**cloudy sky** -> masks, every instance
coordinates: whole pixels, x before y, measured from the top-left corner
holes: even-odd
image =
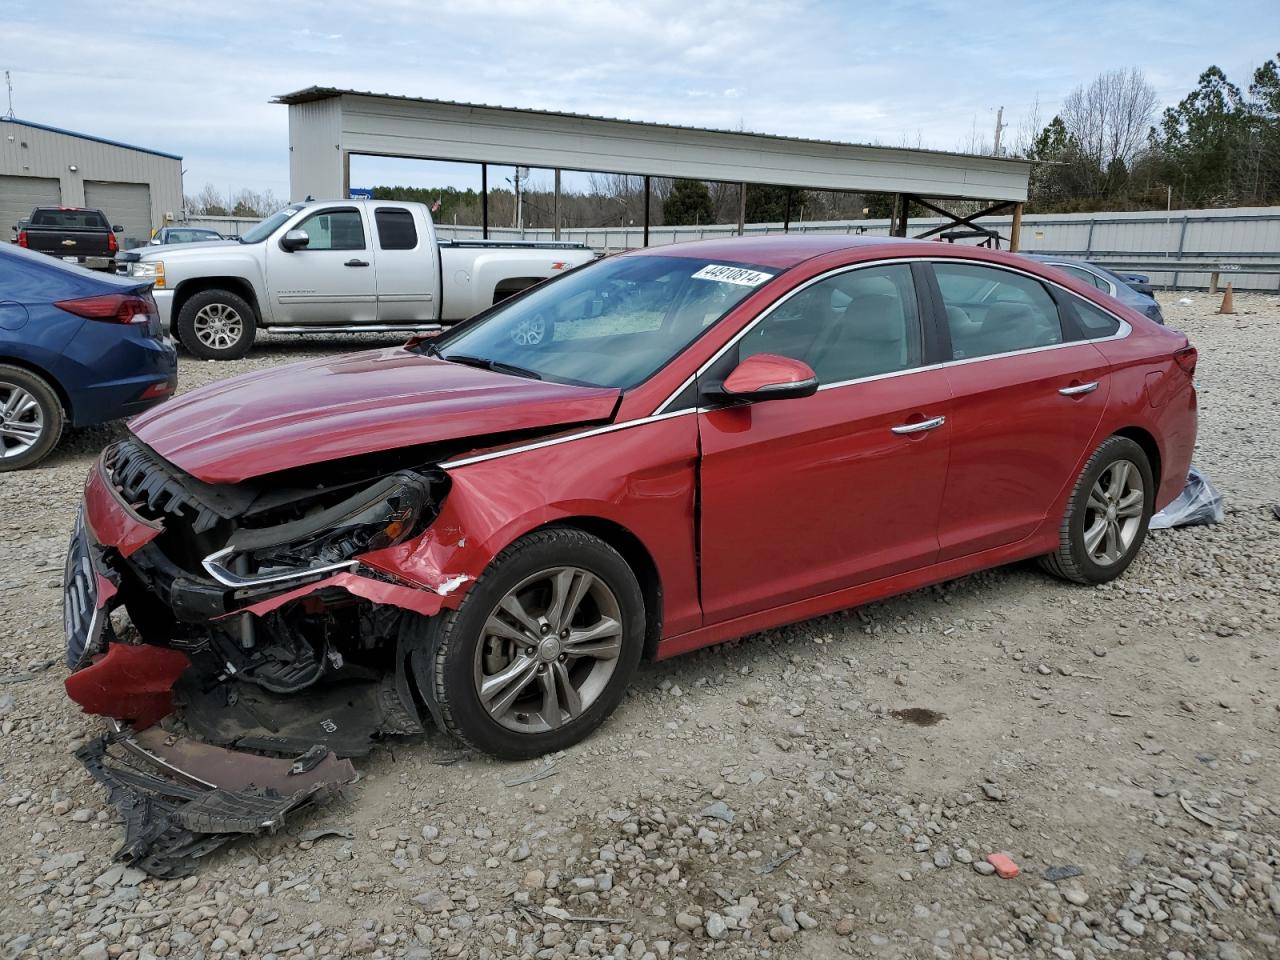
[[[1000,104],[1013,137],[1037,103],[1045,121],[1071,89],[1107,69],[1137,65],[1168,105],[1184,96],[1204,68],[1216,62],[1239,86],[1280,47],[1280,4],[1275,0],[1147,0],[1143,2],[985,2],[981,0],[925,0],[833,3],[750,0],[478,0],[471,2],[280,0],[132,0],[124,6],[74,0],[4,0],[0,28],[0,67],[12,72],[14,113],[21,118],[181,154],[188,194],[211,182],[220,190],[267,189],[288,196],[287,108],[268,103],[273,96],[314,85],[860,142],[962,149],[977,135],[989,141]],[[351,182],[479,185],[471,168],[356,158]]]

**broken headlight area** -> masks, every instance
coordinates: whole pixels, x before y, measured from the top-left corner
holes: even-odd
[[[128,552],[95,542],[91,517],[73,534],[67,569],[68,693],[88,711],[113,718],[123,732],[83,751],[80,759],[107,788],[124,816],[127,836],[121,857],[158,876],[175,875],[239,834],[269,831],[291,812],[315,801],[301,781],[280,779],[280,769],[322,761],[355,775],[345,758],[365,755],[377,745],[424,734],[434,705],[414,674],[415,649],[424,649],[440,596],[360,565],[361,555],[403,542],[422,532],[437,515],[449,481],[437,468],[396,469],[370,478],[357,464],[218,487],[193,479],[130,438],[107,454],[105,476],[131,516],[164,529]],[[240,764],[274,778],[240,783],[226,773]],[[208,763],[217,756],[218,777],[193,773],[189,762]]]
[[[431,483],[422,476],[401,471],[328,508],[279,525],[258,528],[244,527],[233,532],[224,548],[203,559],[202,566],[217,582],[230,587],[246,587],[278,582],[355,566],[356,555],[395,545],[418,531],[431,499]]]

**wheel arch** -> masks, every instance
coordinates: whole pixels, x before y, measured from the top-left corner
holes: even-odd
[[[555,519],[528,532],[557,527],[572,527],[596,537],[606,543],[619,553],[634,573],[640,585],[646,616],[644,659],[649,661],[654,658],[662,632],[663,615],[662,586],[656,563],[646,546],[634,533],[615,521],[600,516],[575,515]]]
[[[254,311],[256,323],[262,324],[262,310],[252,283],[243,277],[228,276],[196,277],[182,282],[175,289],[170,318],[171,332],[176,333],[178,319],[185,304],[193,296],[204,291],[218,289],[227,290],[246,300]]]
[[[1162,458],[1159,445],[1153,434],[1140,426],[1126,426],[1115,431],[1113,435],[1127,438],[1139,445],[1147,456],[1154,480],[1155,489],[1159,491],[1162,475]]]
[[[0,365],[6,365],[18,368],[38,377],[48,385],[58,399],[63,409],[63,413],[68,424],[74,424],[74,411],[70,396],[62,382],[45,368],[27,359],[5,354],[1,354],[0,359]]]
[[[506,278],[497,282],[493,290],[492,303],[496,304],[543,281],[545,277],[535,276]]]

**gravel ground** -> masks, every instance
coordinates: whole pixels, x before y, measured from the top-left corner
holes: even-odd
[[[0,478],[0,952],[23,957],[618,957],[1100,957],[1235,958],[1280,956],[1280,596],[1280,525],[1269,509],[1279,499],[1280,300],[1241,293],[1234,318],[1215,316],[1216,298],[1190,293],[1190,305],[1165,297],[1167,317],[1200,347],[1201,439],[1197,461],[1228,499],[1224,524],[1156,533],[1122,581],[1094,590],[1051,581],[1030,564],[990,571],[855,611],[789,627],[643,669],[615,718],[585,744],[543,761],[510,765],[462,752],[443,736],[375,753],[345,797],[273,835],[226,849],[193,878],[159,883],[110,860],[122,834],[103,794],[70,755],[100,724],[76,712],[61,690],[60,575],[65,542],[87,466],[114,429],[82,431],[39,469]],[[266,340],[249,360],[226,365],[183,360],[183,389],[239,371],[353,347],[352,338],[321,341]],[[1003,851],[1022,873],[1002,880],[984,858]],[[339,832],[307,841],[302,831],[323,825]]]

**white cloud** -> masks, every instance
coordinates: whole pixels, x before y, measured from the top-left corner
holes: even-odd
[[[491,0],[426,2],[386,0],[355,7],[344,0],[220,0],[133,0],[126,16],[86,0],[7,0],[4,27],[5,50],[33,52],[12,63],[18,116],[182,154],[191,192],[210,181],[222,188],[267,187],[287,195],[287,112],[270,97],[314,84],[410,95],[843,140],[956,147],[976,128],[987,131],[1000,104],[1014,124],[1038,97],[1045,120],[1069,90],[1104,69],[1132,65],[1144,68],[1166,102],[1179,100],[1207,65],[1217,62],[1242,86],[1253,66],[1275,53],[1280,11],[1274,0],[1241,0],[1228,18],[1210,0],[1175,0],[1157,7],[1143,2],[1006,4],[981,0],[925,0],[888,4],[707,0],[695,4],[673,0]]]

